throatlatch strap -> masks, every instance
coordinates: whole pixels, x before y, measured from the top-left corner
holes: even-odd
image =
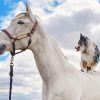
[[[15,46],[15,42],[13,40],[12,45],[12,51],[10,51],[11,55],[14,56],[15,56],[15,48],[16,50]]]

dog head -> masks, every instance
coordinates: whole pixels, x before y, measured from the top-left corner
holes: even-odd
[[[80,40],[78,42],[78,46],[74,48],[78,51],[84,52],[85,51],[88,44],[89,39],[85,36],[83,36],[80,32]]]

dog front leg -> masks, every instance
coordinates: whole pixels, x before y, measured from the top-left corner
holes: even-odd
[[[81,60],[81,64],[80,62],[81,67],[81,71],[84,72],[85,72],[85,71],[87,68],[87,64],[85,60]]]

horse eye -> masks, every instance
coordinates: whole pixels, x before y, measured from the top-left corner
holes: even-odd
[[[21,20],[19,20],[17,24],[23,25],[25,23]]]

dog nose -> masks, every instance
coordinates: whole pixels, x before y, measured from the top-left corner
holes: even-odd
[[[0,50],[1,52],[6,49],[6,45],[5,44],[1,44],[0,46]]]

